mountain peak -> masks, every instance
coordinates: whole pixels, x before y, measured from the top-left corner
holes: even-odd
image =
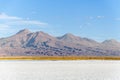
[[[24,30],[20,30],[17,34],[22,34],[20,33],[27,34],[25,33],[30,33],[32,32],[27,29],[22,29]]]
[[[60,40],[67,41],[67,42],[71,42],[75,43],[79,41],[80,37],[74,35],[70,33],[67,33],[62,36],[57,38]]]
[[[38,31],[35,33],[42,34],[48,34],[42,31]]]
[[[71,33],[67,33],[64,35],[74,35]]]
[[[114,39],[109,39],[111,40],[106,40],[101,43],[118,43],[118,41]]]
[[[118,41],[114,39],[110,39],[109,41],[114,42],[118,42]]]
[[[76,36],[70,33],[67,33],[63,35],[62,38],[76,38]]]
[[[5,56],[38,56],[75,56],[73,55],[78,56],[78,55],[85,56],[111,56],[111,55],[115,56],[119,55],[120,57],[120,43],[117,41],[113,39],[107,40],[102,43],[98,43],[95,41],[88,38],[84,38],[77,36],[74,35],[70,33],[68,33],[58,38],[56,38],[48,34],[41,31],[34,32],[30,32],[28,29],[25,29],[21,30],[16,34],[7,38],[1,39],[0,40],[0,52],[5,54]]]

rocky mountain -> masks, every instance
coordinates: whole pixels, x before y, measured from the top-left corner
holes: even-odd
[[[93,40],[86,38],[82,38],[69,33],[66,34],[60,37],[58,37],[58,39],[66,43],[70,43],[68,44],[73,43],[70,45],[73,45],[74,43],[75,47],[77,46],[80,47],[81,46],[94,47],[99,45],[99,43]]]
[[[107,49],[116,50],[120,50],[120,43],[117,41],[113,39],[109,40],[105,40],[103,43],[102,41],[102,47]]]
[[[111,39],[113,40],[107,40],[101,43],[95,41],[91,39],[79,37],[80,36],[76,36],[70,33],[68,33],[60,37],[54,37],[48,34],[41,31],[36,32],[32,32],[27,29],[25,29],[20,31],[14,35],[6,38],[1,38],[0,41],[0,56],[119,56],[120,54],[120,43],[118,41]]]

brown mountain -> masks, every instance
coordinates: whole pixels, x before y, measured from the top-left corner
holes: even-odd
[[[66,43],[70,43],[68,44],[73,43],[70,45],[76,44],[74,45],[79,47],[82,46],[92,47],[96,47],[100,44],[99,43],[93,40],[86,38],[82,38],[78,36],[76,36],[70,33],[68,33],[62,36],[63,37],[58,37],[58,39]]]
[[[107,40],[101,43],[95,41],[91,39],[79,37],[72,34],[68,33],[60,37],[54,37],[48,34],[41,31],[36,32],[32,32],[27,29],[25,29],[20,31],[14,35],[6,38],[1,38],[0,41],[0,55],[3,56],[3,55],[6,56],[73,56],[71,55],[78,56],[82,56],[80,55],[89,56],[118,56],[120,53],[120,43],[115,40]]]
[[[109,50],[109,49],[114,50],[120,50],[120,42],[117,41],[113,39],[109,40],[106,40],[101,43],[103,48],[105,48]]]

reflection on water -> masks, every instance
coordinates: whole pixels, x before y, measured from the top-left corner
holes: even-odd
[[[120,61],[1,61],[0,64],[0,80],[120,80]]]

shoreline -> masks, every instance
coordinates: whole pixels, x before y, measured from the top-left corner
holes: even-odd
[[[0,60],[120,60],[120,57],[116,56],[0,56]]]

